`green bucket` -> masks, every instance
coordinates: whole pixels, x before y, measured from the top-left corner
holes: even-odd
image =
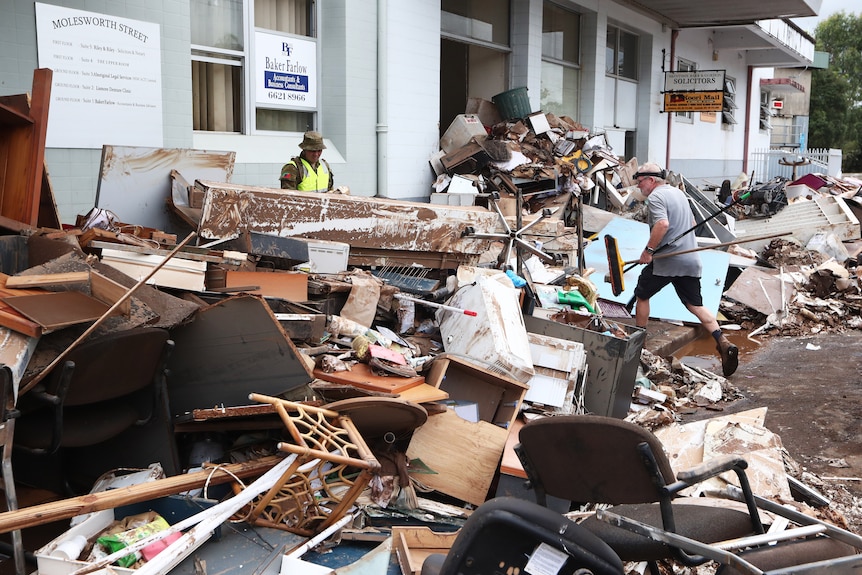
[[[531,113],[531,109],[526,87],[519,87],[503,92],[492,97],[492,102],[496,105],[501,116],[505,120],[524,118]]]

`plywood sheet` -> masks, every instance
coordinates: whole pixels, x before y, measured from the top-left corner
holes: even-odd
[[[62,292],[47,292],[36,294],[4,297],[3,301],[7,304],[32,321],[42,326],[44,332],[52,331],[73,325],[94,321],[104,315],[108,311],[109,306],[94,298],[77,291],[64,291]]]
[[[496,425],[482,421],[470,422],[460,418],[453,410],[448,409],[442,413],[430,416],[427,422],[414,433],[407,451],[408,459],[418,458],[437,474],[414,474],[417,480],[441,493],[478,506],[484,502],[496,473],[509,431]]]

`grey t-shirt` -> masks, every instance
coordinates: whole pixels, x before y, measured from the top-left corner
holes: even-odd
[[[657,254],[667,254],[697,248],[697,240],[693,231],[676,240],[674,244],[664,247],[666,243],[672,240],[693,226],[695,222],[687,197],[681,190],[667,184],[662,184],[653,190],[649,195],[646,202],[649,210],[649,224],[651,229],[659,220],[667,220],[669,224],[667,232],[659,245],[661,249]],[[654,274],[661,276],[686,276],[701,277],[702,269],[701,260],[698,253],[690,253],[677,256],[655,259],[653,264]]]

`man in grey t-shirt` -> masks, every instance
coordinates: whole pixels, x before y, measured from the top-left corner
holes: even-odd
[[[715,338],[724,376],[728,377],[734,373],[738,365],[738,349],[723,335],[714,315],[703,305],[700,280],[702,269],[700,256],[696,253],[672,254],[697,248],[697,241],[693,232],[682,235],[696,223],[686,196],[681,190],[670,185],[665,180],[665,173],[656,163],[644,163],[634,176],[638,187],[645,197],[649,212],[650,237],[639,259],[640,263],[647,264],[640,276],[634,292],[636,299],[635,319],[638,326],[646,328],[650,313],[650,298],[667,285],[672,284],[679,298],[686,307]],[[660,249],[663,258],[654,259],[653,255]],[[678,238],[671,244],[665,245],[674,238]]]

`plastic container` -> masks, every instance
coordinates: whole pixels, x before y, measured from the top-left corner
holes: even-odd
[[[476,317],[440,308],[436,313],[444,348],[447,353],[464,356],[477,362],[491,372],[504,375],[526,384],[533,376],[534,372],[527,331],[524,325],[519,302],[520,291],[512,287],[509,279],[503,278],[508,287],[495,277],[476,276],[475,282],[458,289],[447,304],[459,308],[475,311]]]
[[[480,143],[487,138],[487,133],[485,128],[478,115],[472,114],[459,114],[453,121],[440,140],[440,147],[447,155],[468,144],[474,138],[476,142]]]
[[[506,120],[523,118],[527,116],[531,113],[531,108],[526,87],[519,87],[503,92],[492,97],[492,102],[496,105],[501,116]]]

